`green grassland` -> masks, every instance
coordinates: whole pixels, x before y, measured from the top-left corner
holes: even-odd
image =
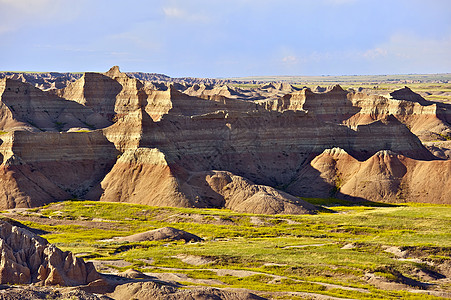
[[[30,210],[23,214],[22,224],[45,231],[42,236],[64,250],[69,250],[86,259],[109,260],[124,260],[132,264],[128,267],[147,272],[174,272],[187,274],[191,278],[218,279],[218,287],[248,288],[261,294],[279,292],[303,292],[321,294],[342,298],[367,299],[439,299],[433,296],[409,292],[404,290],[385,290],[368,283],[364,275],[371,272],[392,282],[399,282],[402,276],[418,281],[414,271],[419,269],[429,272],[437,271],[433,265],[451,261],[451,206],[405,204],[401,206],[379,206],[375,203],[369,206],[352,206],[345,201],[330,199],[305,199],[317,205],[327,206],[324,212],[314,215],[258,215],[238,213],[223,209],[201,209],[153,207],[142,205],[80,201],[68,201]],[[188,243],[177,241],[153,241],[129,243],[119,243],[107,239],[164,227],[169,226],[190,232],[203,238],[204,242]],[[416,261],[399,259],[393,254],[383,250],[388,246],[397,246],[401,249],[407,249],[428,264]],[[180,255],[189,255],[210,259],[210,263],[201,266],[189,264],[180,260]],[[248,276],[218,275],[217,269],[244,270],[256,272]],[[439,283],[433,289],[451,291],[449,284]],[[58,221],[53,225],[48,224],[50,219]],[[348,244],[354,245],[349,249],[341,249]],[[292,294],[289,299],[297,299]],[[152,260],[143,263],[143,259]]]

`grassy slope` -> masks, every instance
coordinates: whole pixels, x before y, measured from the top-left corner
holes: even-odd
[[[220,279],[226,286],[248,288],[261,291],[292,291],[320,293],[332,296],[365,299],[391,299],[400,298],[425,299],[429,296],[415,294],[402,291],[385,291],[368,284],[363,278],[365,272],[375,272],[387,278],[422,266],[414,262],[397,260],[394,255],[383,251],[383,246],[391,245],[404,247],[411,246],[420,249],[427,260],[438,262],[450,259],[451,239],[451,207],[426,205],[418,206],[411,205],[394,207],[337,206],[331,208],[336,212],[298,216],[288,215],[284,216],[239,214],[226,210],[203,209],[163,208],[129,204],[70,201],[31,210],[31,215],[40,216],[41,220],[56,219],[65,220],[66,224],[54,226],[44,225],[40,222],[22,222],[30,226],[48,231],[43,237],[65,250],[70,250],[87,258],[108,259],[124,259],[132,263],[132,267],[151,272],[169,272],[164,268],[178,268],[177,273],[184,273],[193,278]],[[202,243],[162,242],[148,242],[125,244],[101,241],[116,236],[123,236],[165,226],[170,226],[197,234],[206,240]],[[216,261],[205,266],[195,266],[187,264],[175,257],[180,254],[208,257]],[[211,270],[220,268],[248,270],[264,273],[240,278],[236,276],[220,276]],[[82,225],[71,225],[70,220],[98,221],[106,225],[113,225],[103,229]],[[370,291],[365,293],[341,288],[326,288],[321,282],[364,288]],[[340,248],[349,243],[356,244],[357,248],[345,250]],[[152,258],[154,263],[146,264],[139,260]],[[326,201],[309,199],[317,204]],[[254,225],[255,218],[264,224]],[[283,277],[273,281],[275,275]]]

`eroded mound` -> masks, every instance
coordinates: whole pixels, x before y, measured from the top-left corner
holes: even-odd
[[[152,282],[146,282],[142,283],[131,283],[118,286],[113,293],[108,296],[118,300],[139,299],[145,299],[166,300],[170,299],[179,300],[204,299],[251,300],[256,300],[265,299],[249,292],[239,291],[226,291],[208,287],[204,287],[186,290],[177,289],[176,287],[165,286]]]
[[[388,150],[380,151],[365,161],[359,161],[341,149],[337,148],[326,150],[310,162],[311,168],[303,175],[309,179],[310,184],[317,187],[310,197],[327,197],[331,195],[340,193],[342,197],[388,202],[427,202],[441,204],[449,203],[451,196],[450,190],[445,188],[451,184],[451,160],[418,161]],[[289,189],[302,188],[302,182],[293,182]]]
[[[183,240],[186,242],[192,241],[197,242],[202,241],[202,238],[188,232],[170,227],[164,227],[157,229],[153,230],[132,235],[124,237],[120,237],[115,239],[117,241],[139,242],[144,241],[148,241],[169,240],[173,241],[178,240]]]

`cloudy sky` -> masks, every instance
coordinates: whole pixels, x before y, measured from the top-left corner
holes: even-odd
[[[210,0],[0,0],[0,71],[105,71],[114,65],[119,65],[122,71],[137,71],[166,74],[173,77],[189,76],[198,77],[224,77],[282,75],[335,75],[437,73],[451,72],[451,0]]]

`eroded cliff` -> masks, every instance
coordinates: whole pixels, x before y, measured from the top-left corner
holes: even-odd
[[[209,207],[224,207],[243,212],[266,213],[309,213],[315,208],[294,196],[347,197],[377,201],[413,201],[449,203],[450,199],[446,193],[437,198],[424,195],[435,195],[436,183],[418,184],[417,180],[427,171],[444,182],[448,161],[440,161],[426,149],[419,138],[433,135],[446,136],[450,131],[447,105],[426,102],[404,89],[386,97],[345,91],[339,85],[318,93],[307,89],[297,90],[287,85],[271,85],[266,88],[288,93],[283,96],[253,101],[239,99],[240,90],[223,87],[199,90],[187,90],[191,96],[181,92],[171,85],[159,88],[129,77],[115,67],[103,74],[87,73],[66,87],[51,94],[11,79],[2,79],[0,87],[0,110],[4,133],[0,136],[2,207],[29,207],[73,197],[96,200],[130,202],[164,206]],[[398,174],[393,165],[405,166],[407,171],[402,176]],[[379,159],[384,150],[394,154],[393,159]],[[373,184],[361,185],[361,181],[369,175]],[[343,148],[332,156],[324,149]],[[376,167],[374,161],[383,162]]]

